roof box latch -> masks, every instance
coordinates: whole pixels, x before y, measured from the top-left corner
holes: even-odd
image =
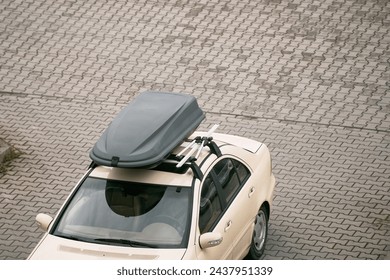
[[[116,156],[113,156],[111,160],[111,166],[113,167],[117,167],[119,162],[120,158]]]

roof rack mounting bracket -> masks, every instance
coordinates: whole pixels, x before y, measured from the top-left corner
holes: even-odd
[[[202,180],[204,175],[203,174],[199,166],[193,161],[192,161],[190,165],[191,170],[192,170],[195,177],[196,178],[198,178],[201,182]]]
[[[215,143],[212,139],[208,141],[207,145],[210,149],[210,151],[216,155],[218,157],[222,156],[222,153],[220,149],[216,143]]]

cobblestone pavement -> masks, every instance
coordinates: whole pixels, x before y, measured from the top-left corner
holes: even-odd
[[[22,153],[0,176],[0,259],[25,259],[43,234],[35,225],[34,218],[39,211],[54,215],[89,163],[88,152],[112,117],[139,92],[146,90],[185,92],[196,96],[207,114],[204,129],[220,121],[219,131],[250,137],[266,143],[271,149],[277,183],[265,259],[390,259],[390,148],[390,2],[386,0],[248,0],[239,1],[219,0],[206,1],[158,0],[129,1],[119,0],[1,0],[0,5],[0,136]]]

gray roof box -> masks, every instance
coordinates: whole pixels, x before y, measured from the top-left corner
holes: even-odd
[[[159,163],[167,157],[173,149],[189,136],[199,125],[205,117],[203,112],[199,107],[195,97],[185,94],[158,92],[144,92],[139,95],[124,108],[113,120],[95,144],[90,153],[90,157],[95,163],[99,165],[119,167],[151,167]]]

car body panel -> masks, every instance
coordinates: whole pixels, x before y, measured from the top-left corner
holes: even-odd
[[[167,259],[165,260],[181,259],[187,249],[173,249],[167,250],[165,249],[137,248],[118,246],[114,246],[99,244],[76,241],[58,237],[50,234],[46,234],[31,255],[29,259],[63,259],[61,260],[70,259],[76,260],[91,259],[102,259],[106,260],[115,259],[142,260],[148,260]]]

